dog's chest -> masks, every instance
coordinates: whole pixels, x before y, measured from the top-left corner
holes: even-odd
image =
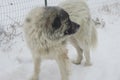
[[[40,49],[40,53],[38,54],[40,54],[42,59],[54,59],[58,57],[58,55],[63,54],[63,52],[67,49],[63,46],[56,46],[58,47],[53,47]]]

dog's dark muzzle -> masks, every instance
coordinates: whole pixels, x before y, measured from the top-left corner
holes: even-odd
[[[80,25],[74,22],[71,22],[70,27],[70,28],[65,31],[65,35],[70,35],[76,33],[77,31],[80,27]]]

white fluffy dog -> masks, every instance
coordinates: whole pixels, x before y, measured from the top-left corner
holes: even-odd
[[[67,54],[66,44],[67,40],[68,39],[76,49],[78,53],[78,57],[76,61],[74,61],[74,63],[79,64],[81,63],[83,56],[83,52],[86,59],[85,65],[90,65],[90,49],[94,47],[96,47],[95,46],[97,42],[97,35],[94,23],[91,18],[91,17],[88,6],[84,0],[66,0],[66,1],[60,4],[60,6],[63,8],[57,7],[39,7],[32,10],[27,16],[24,22],[24,31],[27,43],[31,51],[33,59],[34,65],[34,73],[32,79],[33,80],[39,80],[40,66],[42,60],[47,58],[48,59],[55,59],[59,66],[62,80],[69,80],[69,60]],[[80,26],[80,30],[79,28]]]
[[[67,38],[68,38],[77,32],[80,26],[76,23],[70,20],[69,15],[65,10],[59,7],[38,7],[30,11],[25,20],[24,23],[23,27],[27,44],[31,51],[34,64],[34,72],[33,76],[31,80],[39,80],[40,67],[42,60],[47,59],[51,59],[56,60],[57,63],[59,67],[61,75],[61,80],[69,80],[69,60],[67,55],[66,42]]]
[[[97,34],[94,22],[92,21],[89,9],[87,3],[86,4],[85,0],[67,0],[62,3],[58,5],[61,7],[69,13],[71,20],[76,22],[80,24],[81,26],[81,27],[77,33],[69,39],[69,40],[76,49],[78,53],[78,57],[76,61],[72,61],[76,64],[80,64],[83,58],[83,52],[86,60],[85,65],[87,66],[91,65],[90,56],[90,52],[91,48],[95,48],[96,47],[97,39]]]

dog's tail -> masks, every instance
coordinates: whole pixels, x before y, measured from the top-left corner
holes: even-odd
[[[91,46],[92,48],[96,48],[98,40],[96,39],[98,39],[97,36],[97,32],[95,24],[93,21],[91,21],[92,25],[91,23],[92,28],[91,39]]]

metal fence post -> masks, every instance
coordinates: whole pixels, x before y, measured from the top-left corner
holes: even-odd
[[[47,6],[47,0],[45,0],[45,6]]]

